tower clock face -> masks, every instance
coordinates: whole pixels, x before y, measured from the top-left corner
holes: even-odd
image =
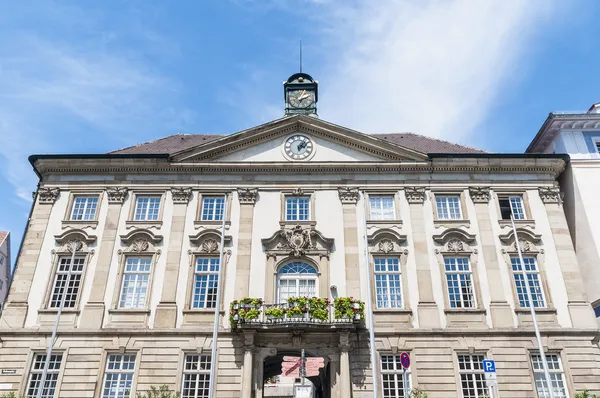
[[[311,106],[314,102],[314,93],[309,90],[293,90],[288,92],[288,98],[290,105],[296,108],[307,108]]]
[[[310,157],[314,152],[315,147],[313,141],[309,137],[300,134],[296,134],[287,138],[284,144],[284,149],[285,153],[290,159],[295,160],[304,160]]]

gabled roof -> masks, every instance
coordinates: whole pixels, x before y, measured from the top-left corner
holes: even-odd
[[[194,148],[217,140],[236,135],[241,133],[234,134],[224,134],[220,135],[210,134],[176,134],[159,139],[151,141],[109,152],[111,154],[165,154],[172,155],[188,151]],[[368,136],[384,141],[398,147],[425,154],[434,153],[480,154],[487,153],[486,151],[412,133],[392,133],[390,134],[368,134]],[[328,122],[319,121],[323,123]]]

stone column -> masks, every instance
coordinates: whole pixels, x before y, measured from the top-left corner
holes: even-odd
[[[337,358],[334,354],[329,362],[330,370],[330,380],[331,390],[330,394],[331,398],[341,398],[339,384],[340,386],[340,356],[338,353]]]
[[[125,200],[127,193],[127,188],[107,188],[108,208],[103,234],[98,254],[97,264],[93,278],[91,294],[89,299],[82,312],[81,325],[80,327],[84,329],[100,329],[103,323],[103,319],[105,312],[105,306],[104,297],[109,273],[113,259],[113,255],[117,232],[122,206]]]
[[[357,188],[338,188],[339,197],[342,204],[343,218],[345,258],[346,288],[346,296],[360,297],[360,270],[359,266],[358,231],[358,225],[356,205],[358,201],[359,195]]]
[[[38,189],[36,197],[38,202],[34,204],[32,213],[28,221],[29,225],[23,243],[22,250],[16,264],[16,270],[13,280],[11,284],[7,302],[2,314],[2,327],[7,326],[10,328],[23,328],[26,319],[28,310],[28,299],[40,252],[44,239],[50,216],[53,206],[59,195],[59,188],[42,188]]]
[[[416,266],[419,298],[417,306],[419,326],[422,328],[439,328],[441,325],[439,311],[433,295],[433,289],[430,263],[428,249],[428,240],[425,228],[424,210],[423,206],[425,198],[425,189],[420,187],[406,187],[405,192],[406,198],[409,204]]]
[[[513,313],[508,303],[504,292],[496,248],[496,238],[492,230],[492,222],[489,211],[490,191],[489,187],[471,187],[469,190],[470,196],[474,203],[479,230],[479,237],[486,269],[491,301],[490,304],[490,311],[492,322],[494,328],[501,328],[514,327]]]
[[[242,384],[242,391],[241,398],[252,398],[253,374],[253,362],[254,340],[256,332],[254,331],[244,331],[244,351]]]
[[[595,316],[584,292],[584,286],[576,255],[564,212],[560,203],[560,192],[558,187],[540,187],[538,191],[541,199],[545,206],[563,278],[566,288],[568,300],[568,306],[573,326],[576,328],[597,328]]]
[[[238,189],[238,197],[240,204],[240,214],[237,251],[237,265],[235,282],[234,299],[239,299],[247,296],[249,291],[250,275],[252,236],[254,208],[258,195],[258,189]]]
[[[349,336],[349,332],[340,332],[339,335],[340,361],[339,365],[340,369],[340,374],[339,387],[338,389],[340,397],[351,397],[352,385],[351,386],[352,381],[351,376],[349,354],[350,347]]]
[[[173,203],[173,214],[169,239],[165,273],[163,281],[163,285],[161,299],[157,306],[154,324],[154,328],[174,328],[176,325],[177,311],[176,296],[183,242],[187,207],[191,197],[191,188],[172,188],[171,191]]]

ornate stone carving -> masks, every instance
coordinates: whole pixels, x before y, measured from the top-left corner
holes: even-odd
[[[38,200],[40,204],[53,204],[57,200],[60,191],[59,188],[48,188],[40,187],[38,190]]]
[[[149,248],[149,241],[145,238],[138,238],[131,243],[130,250],[133,252],[143,252],[148,250]]]
[[[265,249],[267,256],[286,255],[297,257],[305,255],[323,255],[328,256],[333,246],[334,240],[330,238],[326,238],[312,226],[308,227],[300,225],[292,227],[287,227],[283,226],[269,238],[262,239],[261,241]]]
[[[128,189],[125,187],[110,187],[106,189],[109,204],[110,203],[119,204],[123,203],[127,195]]]
[[[301,188],[296,188],[290,193],[294,196],[300,196],[304,195],[304,190]]]
[[[389,239],[382,239],[378,244],[378,249],[379,251],[387,254],[388,253],[392,252],[394,249],[394,243]]]
[[[446,245],[447,251],[456,253],[465,251],[465,243],[458,239],[454,238],[454,239],[449,240]]]
[[[529,252],[531,249],[531,245],[528,241],[523,239],[519,239],[518,242],[519,247],[522,253],[523,252]],[[515,242],[513,242],[512,246],[512,250],[517,251],[517,247]]]
[[[218,252],[219,246],[219,244],[216,239],[210,238],[208,238],[203,241],[200,248],[200,251],[206,253],[213,253]]]
[[[542,199],[543,203],[559,203],[561,199],[561,193],[558,187],[539,187],[538,190],[541,199]]]
[[[340,201],[344,204],[356,204],[358,201],[359,197],[359,193],[358,188],[340,187],[338,189],[338,193]]]
[[[60,245],[59,252],[68,252],[72,253],[75,247],[75,251],[89,251],[88,246],[96,241],[96,236],[92,235],[88,235],[86,231],[81,229],[70,229],[63,232],[62,234],[54,236],[56,243]],[[75,246],[75,241],[77,243]]]
[[[425,197],[425,188],[419,187],[406,187],[405,189],[405,193],[407,201],[412,204],[420,204],[424,203]]]
[[[290,250],[290,255],[297,257],[304,255],[306,251],[314,247],[312,243],[311,234],[313,230],[303,229],[299,224],[291,229],[284,229],[280,231],[281,236],[285,241],[280,242],[277,247],[284,250]]]
[[[490,199],[490,191],[489,187],[469,187],[469,192],[470,196],[474,203],[488,203]]]
[[[258,196],[258,189],[254,188],[242,188],[238,189],[238,196],[240,204],[255,204]]]
[[[82,241],[73,239],[65,243],[62,247],[60,251],[73,253],[73,249],[77,252],[82,250],[84,246]]]
[[[339,346],[341,350],[345,351],[349,350],[351,345],[350,340],[350,336],[348,332],[340,332],[339,335]]]
[[[190,188],[179,188],[175,187],[171,189],[173,201],[175,203],[183,204],[187,204],[190,200],[192,193],[192,189]]]

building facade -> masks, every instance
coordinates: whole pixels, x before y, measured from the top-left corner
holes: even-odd
[[[600,178],[600,104],[595,104],[587,112],[577,113],[551,113],[528,148],[526,153],[562,153],[570,155],[570,163],[559,179],[564,201],[564,207],[580,267],[584,276],[585,286],[588,296],[600,324],[600,232],[597,227],[600,220],[600,206],[598,206],[598,197],[600,190],[597,182]]]
[[[409,352],[412,359],[407,384],[427,391],[430,397],[481,397],[487,394],[481,362],[485,358],[497,361],[500,397],[544,397],[544,385],[529,306],[535,305],[558,397],[570,397],[585,388],[600,390],[600,354],[595,316],[583,290],[583,282],[556,183],[568,160],[560,155],[496,155],[410,134],[367,135],[316,118],[316,84],[309,75],[296,74],[286,83],[287,116],[235,134],[222,136],[178,135],[102,155],[34,156],[30,159],[41,180],[5,310],[0,320],[0,388],[32,396],[37,390],[48,341],[61,301],[65,302],[48,376],[48,397],[123,397],[164,383],[188,398],[208,397],[212,344],[217,344],[215,397],[267,397],[264,381],[281,373],[282,362],[304,350],[308,357],[324,359],[310,379],[319,398],[372,397],[375,382],[382,398],[404,397],[400,353]],[[515,245],[521,246],[533,297],[531,304],[526,297]],[[371,327],[375,336],[377,379],[373,379],[369,340]],[[216,308],[219,316],[217,343],[212,340]],[[518,239],[510,227],[510,213],[517,219]]]
[[[11,259],[10,252],[10,232],[0,232],[0,311],[7,295],[10,281],[10,264]]]

